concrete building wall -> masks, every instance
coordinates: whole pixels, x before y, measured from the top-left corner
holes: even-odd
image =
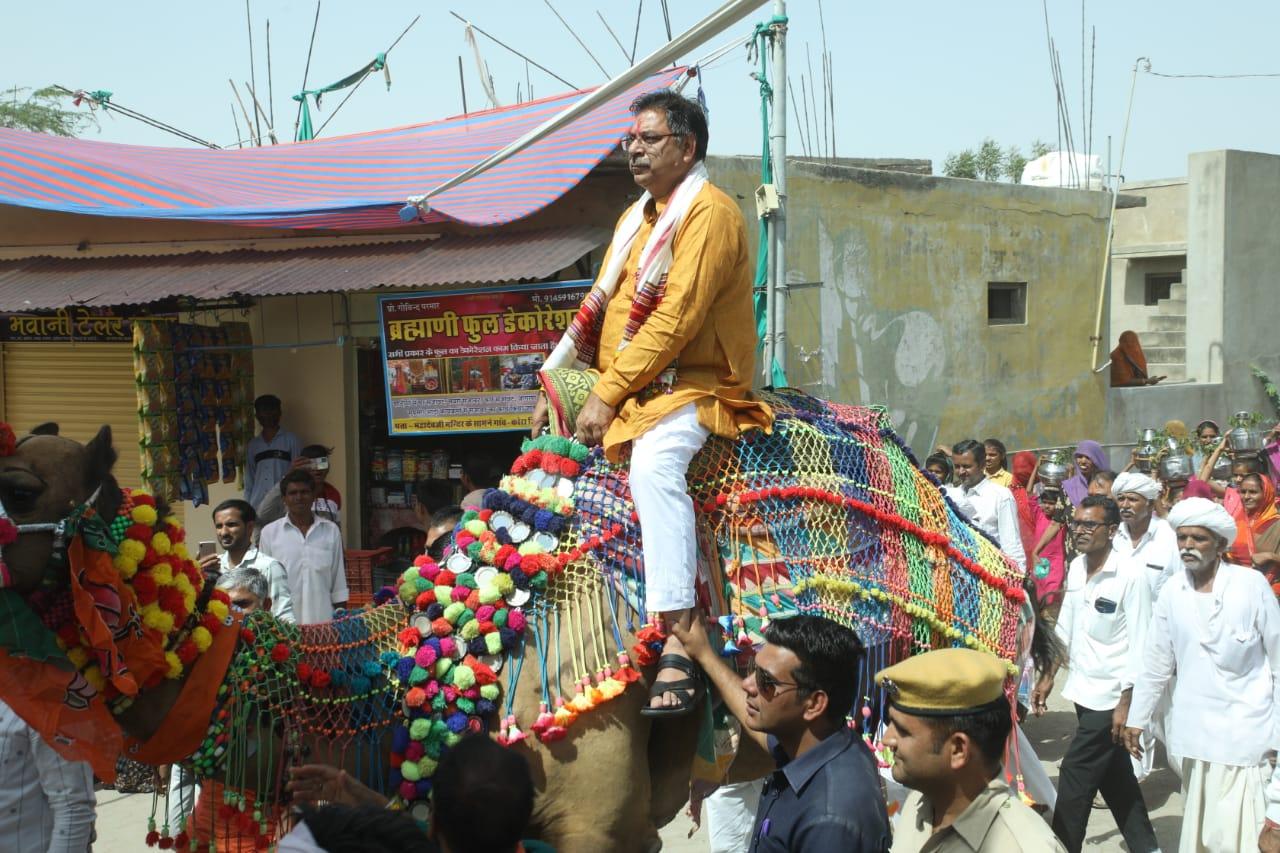
[[[1001,436],[1011,448],[1064,444],[1096,431],[1103,418],[1103,380],[1089,370],[1097,284],[1102,265],[1109,198],[1104,193],[1045,189],[796,162],[789,164],[788,279],[792,286],[788,309],[789,381],[809,392],[840,401],[887,406],[899,430],[917,452],[968,436]],[[760,178],[757,159],[712,157],[708,163],[713,180],[740,201],[754,237],[756,223],[753,194]],[[1027,282],[1026,324],[987,325],[987,294],[989,282]]]

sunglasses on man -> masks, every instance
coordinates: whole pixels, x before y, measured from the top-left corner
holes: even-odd
[[[764,669],[759,667],[754,656],[748,665],[748,676],[754,677],[759,695],[767,701],[771,701],[778,695],[795,690],[799,693],[807,692],[811,689],[796,682],[789,682],[780,680]],[[784,687],[789,689],[784,690],[778,689]]]

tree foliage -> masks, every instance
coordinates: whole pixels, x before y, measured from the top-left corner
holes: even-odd
[[[976,149],[966,149],[948,155],[943,162],[942,171],[945,176],[992,181],[1005,180],[1014,183],[1020,183],[1023,170],[1028,162],[1049,152],[1050,147],[1038,139],[1031,143],[1029,156],[1023,156],[1020,147],[1013,144],[1004,149],[992,138],[986,137]]]
[[[46,87],[33,91],[29,88],[14,86],[0,93],[0,127],[18,129],[67,137],[76,136],[90,126],[96,126],[96,122],[91,113],[82,112],[62,106],[70,95],[55,87]]]

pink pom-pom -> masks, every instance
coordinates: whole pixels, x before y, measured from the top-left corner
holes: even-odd
[[[452,685],[445,685],[443,689],[444,695],[446,702],[452,705],[456,700],[458,696],[458,690]]]
[[[456,645],[455,640],[451,637],[446,636],[440,639],[440,643],[441,655],[447,657],[454,657],[456,650]]]
[[[484,622],[491,621],[495,608],[491,605],[482,605],[476,610],[475,617],[479,622]]]
[[[470,589],[464,586],[455,586],[452,590],[451,596],[454,601],[465,601],[470,593]]]
[[[426,683],[425,689],[427,700],[432,700],[440,691],[440,685],[438,681],[433,678]]]
[[[402,799],[406,801],[412,801],[416,796],[416,786],[413,782],[403,781],[399,787],[399,793]]]
[[[526,619],[522,610],[513,608],[509,610],[508,615],[507,627],[518,633],[524,630],[526,626]]]
[[[415,663],[419,666],[425,669],[429,669],[435,664],[437,657],[435,650],[431,645],[423,645],[415,652]]]
[[[405,760],[416,762],[422,758],[424,754],[424,747],[422,743],[417,741],[411,741],[406,748],[404,755]]]

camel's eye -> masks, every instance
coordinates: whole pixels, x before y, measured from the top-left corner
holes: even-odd
[[[31,473],[19,470],[11,470],[0,474],[0,497],[8,514],[18,516],[34,512],[38,501],[45,488],[44,483]]]

